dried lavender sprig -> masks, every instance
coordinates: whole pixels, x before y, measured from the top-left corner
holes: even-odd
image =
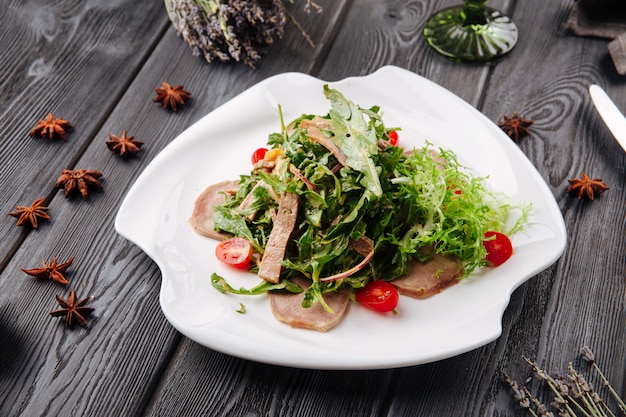
[[[598,407],[602,402],[590,383],[579,373],[574,368],[570,362],[568,366],[569,375],[582,401],[589,412],[595,417],[607,417],[607,416],[602,407]],[[610,413],[615,417],[612,412]]]
[[[571,417],[577,416],[577,415],[569,404],[574,404],[579,411],[583,413],[585,417],[594,417],[585,411],[585,410],[574,398],[567,393],[562,392],[558,389],[562,386],[554,381],[555,380],[544,370],[539,367],[537,363],[524,356],[523,359],[532,366],[533,372],[537,378],[546,383],[555,395],[555,401],[561,403]]]
[[[520,389],[516,381],[511,378],[506,374],[504,374],[504,379],[509,385],[514,394],[514,398],[518,401],[518,403],[522,408],[526,409],[530,412],[533,417],[539,417],[534,411],[531,407],[531,401],[529,398],[528,391],[525,389]]]
[[[308,14],[310,14],[312,8],[318,13],[321,13],[323,9],[322,8],[321,6],[316,3],[312,0],[306,0],[305,2],[304,11]],[[294,4],[294,0],[288,0],[290,4]]]
[[[565,378],[564,376],[557,372],[553,379],[556,386],[559,391],[565,397],[571,396],[570,395],[570,394],[572,387],[571,382],[570,380]]]
[[[301,25],[298,21],[288,9],[283,5],[283,8],[285,13],[290,20],[298,29],[302,35],[309,45],[313,48],[315,48],[315,44],[308,34]]]
[[[580,353],[583,359],[590,363],[594,369],[600,376],[604,384],[607,388],[617,403],[622,415],[626,416],[626,404],[619,395],[614,389],[597,364],[595,360],[595,356],[591,350],[588,346],[582,346]]]
[[[307,0],[305,4],[304,9],[307,13],[310,13],[311,8],[313,8],[315,9],[317,13],[321,13],[323,8],[311,0]]]
[[[555,401],[550,404],[557,410],[558,414],[558,417],[571,417],[571,415],[563,406],[563,405]]]
[[[231,59],[225,51],[223,36],[219,28],[219,24],[214,14],[206,15],[201,7],[192,0],[165,0],[166,9],[171,22],[176,31],[192,49],[193,55],[197,56],[202,55],[209,63],[215,58],[225,61]]]
[[[592,416],[596,417],[608,417],[602,408],[598,408],[598,407],[593,395],[596,394],[590,383],[580,374],[575,370],[571,363],[568,365],[569,375],[580,399]]]
[[[589,384],[585,380],[584,385],[576,384],[576,378],[572,378],[571,373],[566,377],[559,375],[555,376],[554,379],[561,392],[566,398],[577,399],[584,403],[586,409],[584,410],[591,412],[593,416],[600,415],[595,412],[594,407],[590,406],[587,402],[590,401],[598,403],[598,399],[601,403],[601,399]],[[577,402],[575,404],[580,410],[581,406]],[[585,389],[586,385],[589,388]],[[571,362],[570,364],[570,370],[571,368]]]
[[[243,62],[253,68],[269,46],[282,37],[286,20],[283,6],[281,0],[165,0],[166,9],[173,26],[191,48],[195,55],[201,55],[209,62],[218,59],[222,61],[234,60]]]
[[[542,403],[525,387],[524,386],[524,391],[528,396],[537,409],[538,412],[541,417],[554,417],[553,413],[547,410],[546,406]]]

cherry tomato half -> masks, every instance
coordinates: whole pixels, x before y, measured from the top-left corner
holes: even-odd
[[[485,232],[485,239],[483,244],[487,252],[486,258],[491,266],[498,266],[502,264],[512,256],[513,248],[510,239],[503,233],[492,231]]]
[[[396,146],[398,143],[399,137],[397,131],[389,131],[387,134],[389,141],[391,145]]]
[[[446,190],[453,190],[454,193],[458,195],[460,195],[462,194],[462,190],[460,189],[458,185],[448,180]]]
[[[253,152],[251,159],[253,165],[264,159],[265,155],[268,151],[268,149],[266,148],[259,148]]]
[[[249,268],[252,255],[252,245],[246,239],[238,237],[233,237],[218,243],[215,253],[217,258],[221,261],[236,268],[243,269],[247,269]]]
[[[398,306],[399,296],[397,290],[393,285],[385,281],[371,281],[363,287],[356,290],[355,295],[356,300],[365,306],[379,312],[388,312],[393,310]]]

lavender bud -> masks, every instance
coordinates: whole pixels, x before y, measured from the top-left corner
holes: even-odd
[[[505,380],[509,385],[512,391],[513,391],[514,397],[522,408],[530,408],[530,401],[526,393],[526,390],[521,390],[518,385],[516,381],[512,380],[509,376],[505,374],[504,377]]]
[[[593,353],[589,347],[585,345],[581,349],[580,353],[583,358],[584,359],[592,364],[595,363],[595,358]]]
[[[282,37],[286,20],[285,12],[281,0],[165,0],[166,8],[171,22],[177,32],[193,50],[194,54],[203,55],[208,62],[217,59],[224,61],[232,60],[241,61],[252,67],[261,57],[273,43]]]

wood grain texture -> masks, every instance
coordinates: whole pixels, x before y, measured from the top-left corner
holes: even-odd
[[[52,219],[35,232],[15,227],[14,218],[6,216],[0,224],[0,271],[0,416],[321,416],[525,416],[501,378],[505,372],[522,383],[532,374],[522,355],[532,358],[548,370],[566,370],[568,361],[587,369],[576,359],[580,346],[589,345],[617,391],[626,395],[626,264],[624,206],[625,155],[598,117],[587,96],[588,83],[602,84],[623,108],[626,101],[626,84],[611,65],[604,40],[571,36],[561,29],[572,1],[492,1],[489,5],[511,12],[520,30],[520,42],[510,55],[493,64],[457,64],[440,57],[427,47],[420,33],[427,18],[438,9],[460,3],[454,0],[319,0],[324,14],[307,16],[296,4],[291,8],[317,46],[311,49],[293,24],[254,71],[242,65],[205,62],[194,55],[169,25],[162,2],[117,0],[110,2],[66,0],[53,4],[33,0],[14,3],[0,11],[0,189],[4,198],[0,206],[6,213],[37,198],[48,196]],[[561,259],[514,291],[502,321],[502,336],[493,342],[464,354],[434,363],[397,369],[370,371],[313,371],[268,365],[239,359],[203,347],[176,332],[159,309],[160,270],[141,250],[115,233],[112,222],[122,199],[138,175],[163,148],[194,122],[257,82],[280,72],[301,71],[330,81],[368,73],[389,64],[407,68],[446,87],[476,107],[494,122],[515,111],[534,120],[530,135],[518,144],[553,191],[566,222],[569,243]],[[92,193],[87,201],[68,199],[52,188],[61,169],[72,166],[102,170],[103,191]],[[69,329],[47,313],[57,307],[54,295],[66,295],[72,287],[96,309],[85,328]],[[51,111],[76,125],[66,142],[50,142],[27,135],[36,120]],[[67,273],[68,287],[29,278],[19,268],[33,268],[54,255],[61,259],[77,256]],[[565,192],[568,179],[584,172],[602,178],[612,188],[593,202],[580,201]],[[152,102],[154,90],[163,80],[191,91],[193,99],[175,114]],[[122,160],[108,151],[103,141],[124,129],[146,144],[136,158]],[[533,392],[542,392],[539,382],[525,383]]]
[[[384,65],[390,64],[411,70],[451,90],[464,99],[474,105],[478,102],[478,95],[488,73],[488,65],[461,66],[442,58],[428,48],[422,36],[422,32],[426,19],[438,9],[456,4],[454,1],[392,1],[361,0],[358,7],[352,7],[320,73],[322,79],[339,79],[347,76],[367,74]],[[363,30],[354,30],[360,26]]]
[[[8,214],[17,205],[29,205],[36,199],[55,195],[54,185],[62,170],[73,166],[88,144],[93,140],[95,133],[146,59],[168,23],[162,3],[149,1],[121,2],[60,1],[55,3],[32,1],[22,1],[4,9],[0,55],[3,76],[0,81],[0,163],[3,167],[0,177],[1,211]],[[71,122],[74,128],[69,134],[66,142],[31,137],[29,133],[36,123],[50,112]],[[0,223],[0,238],[4,243],[0,251],[0,268],[2,268],[15,243],[22,239],[25,231],[15,227],[15,223],[6,219]],[[56,208],[52,204],[50,215],[56,217]],[[44,221],[40,230],[48,230],[48,225]]]
[[[483,112],[496,120],[504,113],[516,111],[534,120],[531,136],[523,141],[520,146],[552,189],[562,210],[567,225],[569,243],[564,254],[557,264],[553,284],[544,290],[540,287],[543,274],[532,279],[525,290],[530,295],[539,293],[539,289],[549,292],[544,315],[534,326],[541,326],[542,338],[547,340],[535,355],[549,369],[555,367],[561,369],[576,356],[580,347],[586,343],[601,356],[606,364],[623,363],[626,353],[624,339],[624,281],[626,274],[623,239],[615,239],[624,228],[623,213],[624,154],[604,126],[598,124],[598,117],[589,99],[588,88],[590,83],[609,85],[616,80],[616,73],[606,60],[606,42],[599,39],[573,37],[563,30],[563,24],[569,10],[569,4],[550,3],[539,11],[517,6],[515,16],[523,36],[511,59],[505,60],[495,69],[490,81],[499,88],[487,89]],[[612,193],[603,195],[594,202],[579,201],[566,193],[569,178],[578,177],[583,172],[603,178],[607,184],[615,185]],[[619,386],[624,387],[624,371],[617,366],[610,373]],[[611,91],[624,102],[623,79],[620,87]],[[604,322],[604,326],[596,326],[599,320]],[[530,322],[521,322],[526,328]]]
[[[561,259],[549,270],[534,277],[524,286],[524,309],[537,314],[529,318],[526,313],[513,323],[512,331],[544,342],[536,345],[506,347],[502,369],[522,381],[530,374],[528,366],[519,361],[522,354],[531,357],[547,370],[558,369],[565,373],[570,360],[577,364],[580,346],[587,345],[595,351],[613,383],[624,393],[625,323],[624,313],[626,265],[623,239],[616,238],[624,227],[623,212],[624,154],[598,120],[587,91],[589,83],[609,84],[616,79],[615,71],[606,60],[606,41],[574,37],[564,31],[563,24],[569,10],[569,4],[547,3],[538,10],[517,6],[514,17],[520,28],[520,43],[509,58],[501,62],[493,72],[489,82],[498,87],[486,90],[483,112],[495,121],[514,111],[534,120],[531,136],[521,141],[520,146],[551,188],[562,210],[568,230],[568,245]],[[591,204],[566,193],[569,178],[578,177],[583,172],[603,178],[607,184],[615,185],[614,193],[604,195]],[[504,414],[511,401],[496,402],[498,412]],[[623,88],[611,91],[624,101]],[[603,385],[596,378],[595,387]],[[607,146],[614,151],[607,153]]]
[[[350,416],[377,415],[384,406],[384,398],[377,395],[393,384],[391,370],[349,372],[339,371],[314,371],[267,365],[238,359],[206,349],[190,341],[185,340],[170,374],[164,379],[165,383],[147,414],[153,416],[169,415],[176,410],[180,415],[243,416],[285,416],[289,415],[308,416],[330,415],[340,410],[342,415]],[[211,401],[200,401],[196,399],[211,397]],[[186,400],[181,402],[180,397],[183,392]]]

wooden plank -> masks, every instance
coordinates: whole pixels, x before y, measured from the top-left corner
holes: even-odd
[[[93,371],[112,369],[118,373],[126,368],[129,355],[138,345],[144,348],[133,360],[144,365],[128,371],[128,378],[144,382],[127,386],[116,407],[135,411],[141,406],[142,396],[134,394],[150,388],[150,375],[169,354],[161,345],[175,344],[179,337],[160,316],[157,298],[140,298],[128,303],[116,287],[119,264],[115,257],[131,256],[125,266],[140,274],[145,272],[145,279],[123,282],[128,293],[158,291],[159,279],[151,261],[142,256],[137,248],[121,240],[114,246],[104,245],[97,228],[107,231],[109,242],[113,240],[111,206],[98,213],[96,195],[88,202],[66,200],[52,188],[61,170],[74,165],[168,26],[162,2],[135,1],[101,4],[82,2],[57,2],[53,5],[16,4],[2,12],[1,85],[0,148],[2,211],[7,214],[16,205],[28,205],[32,200],[46,196],[54,199],[50,205],[51,220],[32,233],[15,227],[15,219],[6,216],[0,227],[1,250],[0,311],[1,352],[5,360],[1,378],[0,415],[70,415],[72,410],[99,408],[84,413],[94,415],[106,409],[108,391],[118,389],[110,380],[116,373],[92,379]],[[39,266],[42,258],[50,260],[52,256],[66,259],[77,254],[77,259],[68,272],[69,279],[80,295],[93,295],[96,313],[90,322],[102,321],[112,323],[98,344],[110,354],[99,356],[87,329],[66,330],[60,322],[51,319],[47,312],[58,307],[53,295],[66,296],[69,289],[52,283],[35,281],[18,269]],[[28,134],[38,119],[49,112],[70,120],[75,127],[65,142],[31,138]],[[135,323],[137,339],[126,339],[126,349],[116,350],[114,334],[124,334],[128,322]],[[105,262],[104,274],[111,274],[112,282],[92,291],[101,262]],[[108,291],[121,308],[107,311],[97,298]],[[145,327],[146,316],[161,319],[161,328]],[[25,238],[20,255],[9,265],[7,259]],[[110,258],[102,259],[94,253],[106,253]],[[102,395],[104,405],[93,398]],[[141,338],[144,328],[152,331]]]
[[[171,372],[164,377],[164,383],[146,415],[158,416],[169,415],[175,412],[179,415],[209,415],[213,416],[288,415],[296,416],[321,415],[332,415],[353,416],[374,415],[385,408],[384,399],[380,394],[386,387],[393,386],[393,371],[387,370],[360,372],[304,370],[268,365],[242,360],[206,349],[185,338],[179,353],[170,368]],[[180,400],[181,392],[184,399]]]
[[[0,52],[1,70],[4,76],[0,81],[0,163],[3,167],[0,178],[0,211],[8,214],[18,205],[28,206],[36,199],[48,196],[48,202],[55,193],[54,185],[62,170],[72,166],[93,138],[96,132],[166,28],[168,23],[162,2],[144,1],[118,2],[112,5],[83,2],[59,1],[49,5],[33,5],[24,1],[5,9],[2,16],[3,28]],[[50,112],[71,122],[74,128],[69,134],[66,142],[30,137],[29,133],[39,119],[43,119]],[[0,269],[4,268],[7,258],[28,232],[15,226],[15,219],[6,216],[0,224]],[[43,222],[38,232],[50,230],[49,223]],[[58,214],[52,204],[49,214],[54,218]]]
[[[524,314],[511,325],[517,343],[506,347],[502,369],[522,381],[528,373],[528,366],[519,358],[523,354],[534,359],[548,371],[558,369],[565,372],[570,361],[577,365],[578,351],[584,344],[592,348],[609,379],[619,392],[625,393],[626,383],[623,364],[626,357],[625,290],[626,263],[624,259],[623,234],[623,189],[626,161],[624,153],[600,122],[588,94],[588,84],[597,83],[607,86],[618,102],[624,103],[626,98],[623,78],[619,77],[608,57],[607,40],[575,37],[565,31],[562,26],[572,5],[568,2],[556,2],[536,9],[516,6],[515,15],[522,35],[515,54],[496,68],[490,80],[497,88],[487,89],[483,112],[496,121],[505,113],[516,111],[534,120],[530,136],[518,144],[549,185],[561,208],[567,226],[569,242],[564,254],[555,266],[534,278],[523,288]],[[579,201],[572,195],[566,193],[569,178],[580,177],[582,172],[602,178],[612,189],[593,202]],[[508,403],[500,401],[497,405],[499,410],[506,410]],[[594,385],[601,388],[602,382],[594,378]],[[543,343],[536,345],[540,336]]]

